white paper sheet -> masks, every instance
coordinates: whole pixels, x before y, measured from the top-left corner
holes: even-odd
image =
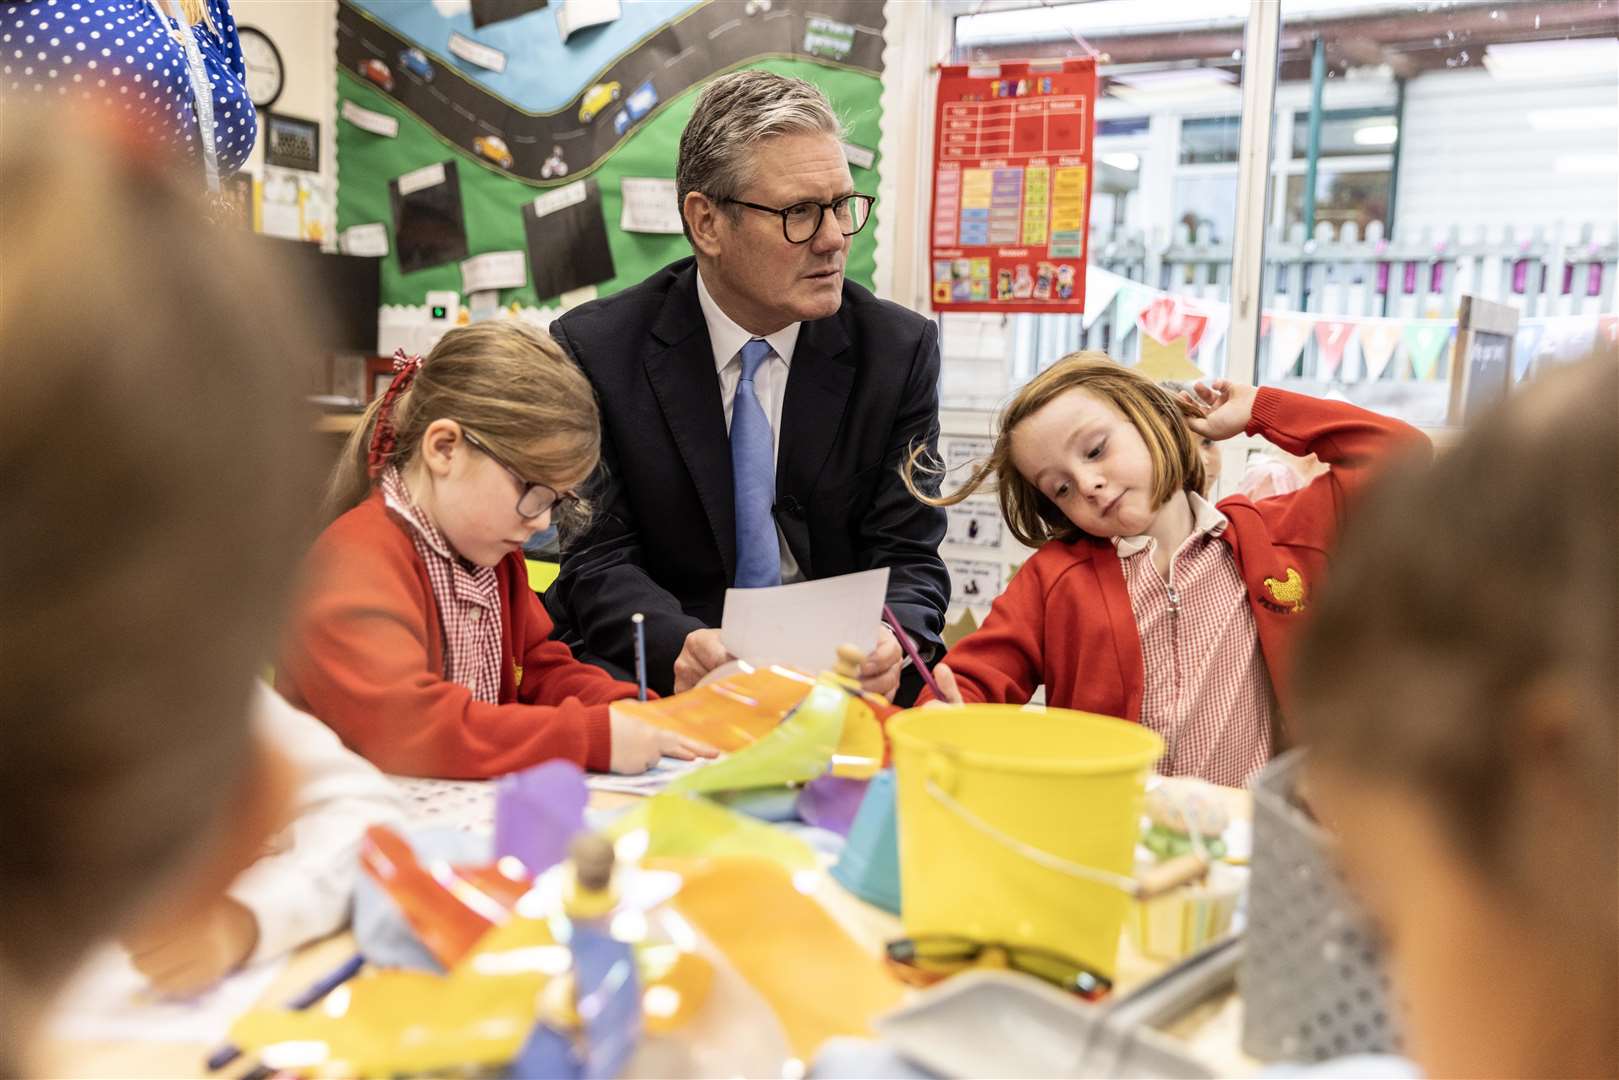
[[[439,162],[410,172],[398,177],[399,196],[404,197],[417,191],[443,184],[446,179],[443,162]]]
[[[350,227],[342,232],[339,237],[339,247],[341,252],[349,255],[383,257],[389,255],[389,239],[386,227],[383,223],[374,222]]]
[[[554,7],[559,34],[563,42],[567,42],[571,35],[582,28],[616,21],[621,15],[619,0],[563,0]]]
[[[343,101],[341,116],[353,125],[371,133],[390,138],[398,137],[398,120],[381,112],[364,108],[351,101]]]
[[[838,645],[853,644],[868,654],[875,645],[889,576],[888,568],[884,568],[770,588],[727,589],[721,630],[723,643],[731,653],[754,664],[778,663],[815,673],[835,666]]]
[[[541,195],[534,200],[533,205],[537,217],[543,217],[587,200],[588,193],[585,181],[577,181]]]
[[[616,792],[640,796],[650,796],[660,792],[675,779],[694,769],[710,763],[715,759],[697,759],[690,761],[665,756],[661,758],[659,764],[639,775],[629,776],[610,774],[587,774],[587,788],[596,791]]]
[[[494,47],[475,40],[456,31],[451,34],[448,43],[448,50],[454,55],[480,67],[499,73],[504,72],[507,64],[507,58],[505,53]]]
[[[412,828],[443,827],[476,834],[492,834],[494,825],[495,782],[491,780],[451,780],[390,776],[406,796],[406,825]]]
[[[520,288],[527,283],[526,252],[513,250],[484,253],[462,261],[460,265],[462,276],[463,292],[468,293],[509,288]]]
[[[621,230],[631,232],[676,235],[683,233],[675,181],[671,179],[626,177],[621,180],[622,207],[621,218]]]
[[[258,1004],[286,962],[282,959],[256,965],[231,976],[210,991],[191,999],[172,1000],[159,997],[132,964],[126,950],[111,944],[98,952],[83,966],[60,998],[48,1024],[55,1038],[82,1041],[194,1042],[212,1045],[223,1041],[236,1017]]]

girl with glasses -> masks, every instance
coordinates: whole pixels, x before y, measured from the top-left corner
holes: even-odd
[[[600,421],[589,382],[550,336],[525,324],[500,320],[449,331],[425,360],[397,355],[394,381],[366,412],[331,480],[327,511],[336,516],[310,552],[306,587],[278,671],[279,686],[290,700],[325,720],[353,747],[390,773],[453,778],[491,777],[559,757],[596,771],[639,773],[667,754],[688,759],[713,750],[615,713],[610,702],[635,696],[637,688],[576,660],[565,645],[549,640],[552,624],[528,582],[521,545],[558,511],[584,512],[572,490],[589,476],[599,459]]]

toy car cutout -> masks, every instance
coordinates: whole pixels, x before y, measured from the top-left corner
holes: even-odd
[[[590,87],[583,96],[579,114],[579,122],[588,124],[600,113],[610,105],[620,99],[622,91],[621,85],[617,80],[604,83],[597,83]]]
[[[511,170],[513,163],[513,156],[501,137],[490,135],[483,135],[475,138],[473,144],[474,151],[504,169]]]
[[[563,158],[563,151],[561,145],[554,145],[551,154],[542,165],[540,172],[541,179],[547,179],[560,178],[568,173],[569,167]]]
[[[399,53],[398,62],[400,67],[413,73],[424,82],[431,82],[434,77],[434,69],[423,52],[417,48],[409,48]]]
[[[375,84],[385,91],[392,92],[394,88],[394,79],[391,71],[386,64],[374,57],[361,62],[356,66],[359,74]]]
[[[653,83],[649,80],[644,83],[626,99],[624,107],[614,118],[614,129],[617,134],[622,135],[635,123],[646,116],[657,104],[659,99]]]

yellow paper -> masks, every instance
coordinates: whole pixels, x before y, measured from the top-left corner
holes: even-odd
[[[696,795],[667,792],[642,801],[610,826],[609,831],[622,858],[657,857],[698,857],[720,855],[757,856],[793,869],[815,869],[820,865],[814,851],[800,839],[754,819],[735,813]]]
[[[713,762],[679,776],[665,791],[699,793],[741,790],[806,782],[825,773],[842,738],[845,711],[852,698],[842,687],[821,681],[810,692],[786,719],[751,745]]]
[[[1139,373],[1155,381],[1171,380],[1192,383],[1205,378],[1204,372],[1189,360],[1189,337],[1175,338],[1167,344],[1161,344],[1144,332],[1139,335],[1141,344],[1140,359],[1135,368]]]
[[[794,873],[764,859],[731,857],[710,859],[680,867],[686,882],[674,903],[772,1007],[797,1058],[808,1063],[826,1039],[836,1036],[870,1036],[870,1019],[898,1005],[903,990],[884,968],[879,959],[856,944],[817,902],[797,887]],[[760,918],[768,920],[768,932],[761,932]]]

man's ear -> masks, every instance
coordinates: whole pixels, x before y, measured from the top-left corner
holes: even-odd
[[[432,422],[423,434],[418,450],[419,457],[430,473],[440,478],[448,476],[453,462],[453,455],[463,442],[459,424],[447,418],[441,418]]]
[[[722,225],[720,208],[706,195],[695,190],[686,194],[682,207],[682,213],[690,231],[692,244],[698,253],[711,258],[717,257],[721,253],[720,231]]]

